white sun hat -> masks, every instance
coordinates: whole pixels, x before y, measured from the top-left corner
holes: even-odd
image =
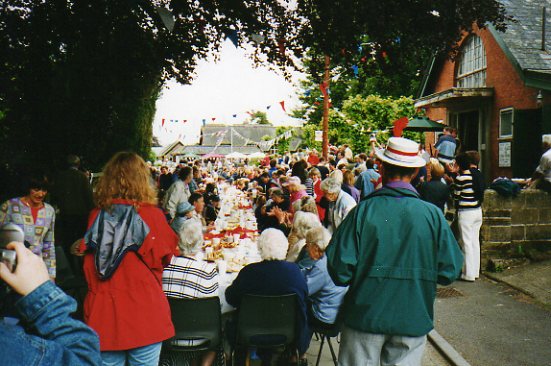
[[[419,154],[419,144],[411,140],[398,137],[390,137],[388,143],[385,149],[381,149],[376,152],[376,156],[382,161],[389,164],[398,166],[415,168],[425,166],[426,162]]]

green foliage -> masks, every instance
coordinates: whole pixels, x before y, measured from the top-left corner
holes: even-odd
[[[289,151],[289,148],[291,139],[281,139],[276,145],[278,153],[282,155]],[[276,128],[276,136],[282,135],[283,134],[288,131],[294,129],[291,127],[280,126]]]
[[[395,98],[372,95],[364,97],[358,95],[345,100],[341,111],[330,110],[329,121],[329,138],[330,142],[337,145],[348,143],[355,152],[368,152],[371,134],[375,133],[379,143],[384,144],[391,135],[392,122],[401,117],[411,117],[416,114],[412,98],[406,97]],[[317,144],[321,147],[321,143],[314,142],[314,131],[322,128],[318,122],[305,125],[303,129],[304,146],[310,146]],[[419,133],[406,132],[403,136],[419,141],[421,137]]]
[[[260,111],[256,111],[252,112],[249,119],[249,123],[252,123],[262,125],[270,125],[272,124],[269,120],[267,116],[266,112]]]
[[[296,8],[278,0],[250,1],[187,1],[165,0],[150,1],[74,0],[0,0],[0,110],[6,112],[0,135],[0,163],[52,162],[70,152],[82,155],[90,167],[97,169],[117,150],[134,150],[147,158],[151,141],[151,125],[156,99],[163,82],[172,78],[186,84],[192,80],[197,61],[217,53],[223,40],[234,34],[239,44],[247,43],[254,47],[251,56],[256,62],[281,66],[285,75],[287,68],[293,66],[292,55],[301,57],[309,50],[315,55],[329,55],[333,65],[341,65],[343,74],[350,73],[350,66],[363,61],[362,72],[371,77],[375,74],[370,67],[385,69],[386,76],[400,71],[401,60],[421,58],[426,49],[451,50],[463,31],[470,31],[474,20],[481,26],[490,21],[501,31],[506,17],[498,0],[447,1],[347,0],[343,2],[298,0]],[[362,90],[396,90],[402,83],[366,78],[366,82],[357,86]],[[176,22],[172,32],[167,29],[154,6],[170,9]],[[342,102],[350,97],[348,84],[332,88],[335,106],[338,92],[343,94]],[[309,74],[319,81],[320,62],[313,56]],[[363,47],[361,53],[356,52],[360,43]]]

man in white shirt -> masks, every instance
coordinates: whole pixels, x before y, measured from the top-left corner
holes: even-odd
[[[542,146],[544,152],[541,158],[538,166],[532,176],[531,181],[531,186],[545,191],[551,194],[551,134],[547,134],[542,136]]]

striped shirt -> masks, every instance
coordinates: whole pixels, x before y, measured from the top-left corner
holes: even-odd
[[[469,170],[465,170],[460,173],[455,179],[454,184],[453,194],[455,202],[455,205],[458,210],[465,209],[473,208],[477,208],[481,206],[480,195],[476,190],[473,178],[473,173]]]
[[[164,270],[162,277],[163,290],[168,297],[177,298],[196,298],[213,297],[218,296],[218,272],[215,264],[186,257],[173,257],[170,264]]]

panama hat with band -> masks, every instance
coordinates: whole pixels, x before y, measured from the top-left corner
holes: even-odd
[[[419,155],[419,144],[411,140],[398,137],[390,137],[386,148],[378,150],[376,153],[377,158],[386,163],[393,165],[404,167],[418,168],[426,165],[426,161]]]

